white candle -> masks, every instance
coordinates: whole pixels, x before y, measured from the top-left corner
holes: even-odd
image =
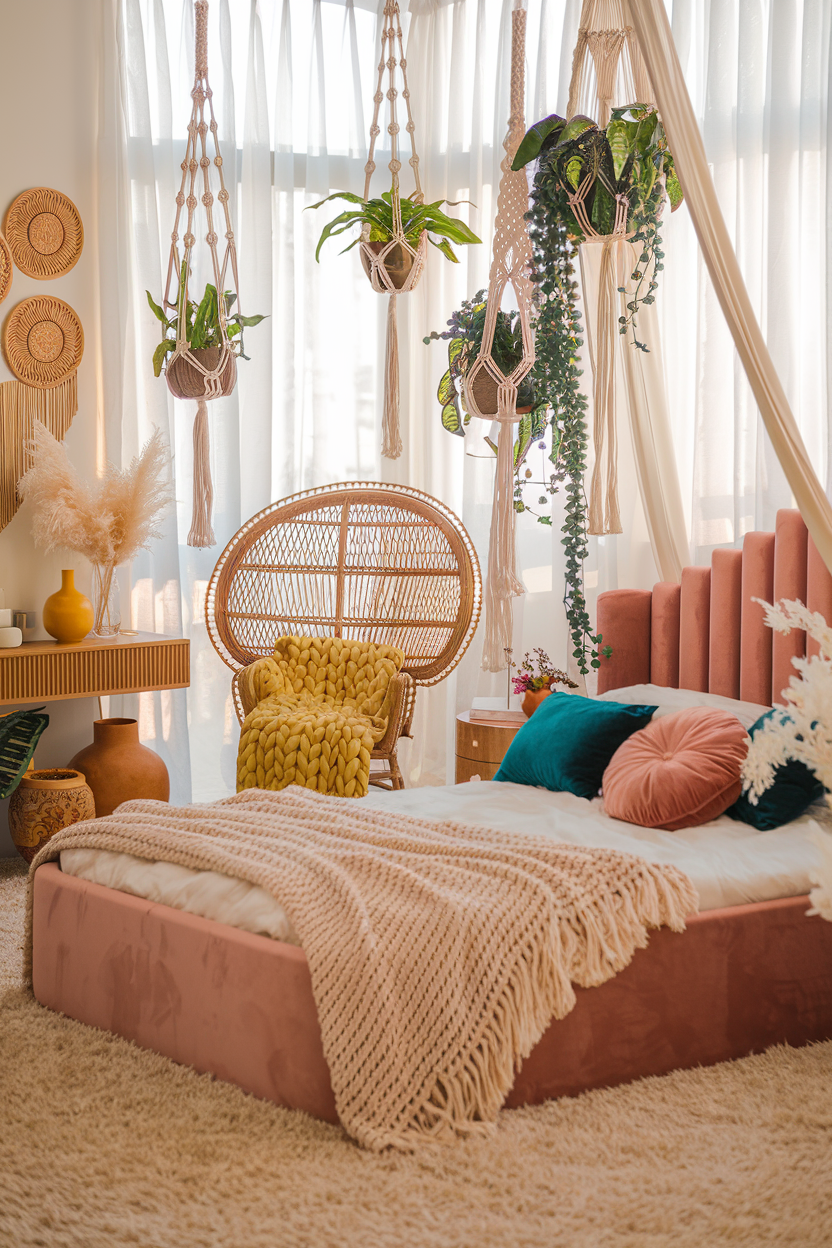
[[[7,628],[12,626],[12,609],[0,607],[0,628]]]

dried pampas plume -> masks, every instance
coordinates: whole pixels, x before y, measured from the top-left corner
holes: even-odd
[[[117,565],[131,560],[139,550],[161,535],[158,526],[161,515],[173,500],[172,486],[161,477],[169,461],[159,429],[155,431],[141,452],[126,469],[120,470],[108,463],[102,478],[92,484],[82,480],[70,462],[65,448],[40,421],[35,420],[32,448],[34,463],[17,484],[21,500],[32,502],[34,514],[32,529],[35,544],[48,551],[61,547],[78,552],[94,563]]]

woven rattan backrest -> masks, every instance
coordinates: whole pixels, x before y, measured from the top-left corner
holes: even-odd
[[[419,685],[440,682],[457,665],[475,633],[481,607],[481,578],[476,552],[459,519],[436,498],[406,487],[368,483],[347,483],[300,493],[264,509],[243,526],[223,551],[209,583],[205,616],[211,641],[224,661],[235,671],[273,652],[274,640],[281,635],[331,635],[390,644],[405,652],[404,668]]]

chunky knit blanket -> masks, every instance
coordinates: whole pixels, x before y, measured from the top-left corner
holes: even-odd
[[[646,946],[648,929],[665,924],[680,932],[699,903],[694,887],[681,871],[610,850],[565,846],[543,838],[398,815],[393,804],[382,812],[292,786],[279,793],[250,790],[215,804],[177,808],[147,800],[126,802],[111,816],[75,825],[54,835],[32,863],[30,882],[38,866],[71,847],[95,847],[227,874],[261,886],[279,899],[297,930],[309,964],[326,1059],[342,1125],[360,1144],[377,1151],[390,1146],[407,1149],[443,1133],[489,1130],[518,1070],[553,1017],[564,1017],[576,1003],[573,985],[601,985],[629,963],[635,949]],[[26,954],[31,975],[31,885]]]
[[[345,797],[363,797],[368,791],[371,751],[386,731],[390,710],[390,677],[401,668],[405,656],[393,646],[329,637],[318,638],[291,636],[277,640],[273,657],[255,662],[240,676],[247,684],[250,701],[256,704],[243,723],[239,744],[237,789],[257,788],[279,790],[291,784]]]

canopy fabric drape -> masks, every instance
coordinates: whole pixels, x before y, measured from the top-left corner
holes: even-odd
[[[351,254],[313,257],[322,215],[302,210],[335,189],[361,190],[380,29],[378,0],[211,0],[211,73],[240,258],[244,310],[270,317],[248,334],[235,394],[210,404],[216,550],[202,552],[186,546],[191,506],[191,416],[149,368],[158,330],[143,292],[161,293],[193,71],[192,0],[108,0],[102,39],[99,181],[103,455],[128,463],[155,425],[168,434],[175,458],[177,508],[161,540],[121,575],[123,619],[140,628],[191,638],[192,688],[125,699],[124,713],[138,714],[142,739],[166,757],[176,800],[212,800],[233,790],[238,730],[227,677],[202,623],[202,603],[216,555],[246,518],[273,500],[307,487],[348,479],[388,479],[429,491],[461,514],[484,564],[495,470],[479,421],[463,441],[440,428],[435,391],[446,364],[440,345],[421,342],[467,297],[487,285],[500,162],[508,115],[511,0],[412,0],[402,16],[425,192],[474,202],[467,219],[484,244],[461,249],[459,265],[437,261],[399,310],[403,456],[391,463],[378,456],[386,311]],[[736,1],[673,0],[673,33],[746,282],[813,463],[827,463],[826,154],[830,17],[827,0],[762,0],[756,9]],[[684,205],[664,223],[665,269],[654,310],[660,323],[670,430],[696,562],[708,562],[713,546],[738,544],[747,529],[769,527],[791,493],[763,430]],[[514,658],[539,645],[564,667],[568,644],[563,609],[562,496],[554,496],[551,529],[517,516],[517,567],[526,592],[514,602]],[[454,675],[420,701],[413,740],[399,754],[408,786],[453,778],[454,717],[477,694],[505,694],[506,677],[480,672],[481,639],[477,637]],[[588,600],[609,587],[651,585],[659,576],[641,503],[631,435],[625,422],[617,450],[622,534],[592,539],[585,574]],[[580,7],[576,0],[529,0],[525,116],[565,113]],[[800,246],[783,245],[796,211]]]
[[[640,43],[692,219],[708,270],[769,436],[806,524],[827,567],[832,571],[832,508],[810,459],[755,314],[726,227],[708,167],[707,158],[673,40],[671,29],[662,0],[630,0],[633,24]]]

